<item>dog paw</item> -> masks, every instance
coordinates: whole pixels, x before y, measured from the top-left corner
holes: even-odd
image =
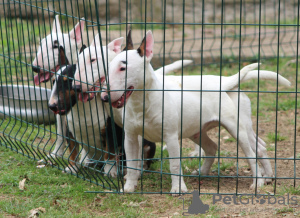
[[[48,163],[43,159],[42,159],[38,161],[37,162],[38,165],[43,165]]]
[[[124,190],[121,190],[121,192],[125,192],[126,193],[130,192],[134,192],[134,191],[137,186],[137,181],[133,180],[127,180],[124,186]]]
[[[181,183],[181,190],[179,186],[180,185],[175,185],[175,186],[173,185],[171,189],[171,193],[173,193],[172,196],[178,196],[182,194],[183,193],[187,193],[188,191],[187,187],[186,187],[185,183]]]
[[[71,165],[73,166],[68,166],[61,172],[66,173],[71,173],[76,174],[79,170],[79,168],[75,165]]]
[[[117,167],[115,166],[113,166],[109,173],[109,174],[112,178],[116,178],[117,176]]]
[[[260,178],[258,179],[257,180],[257,189],[259,189],[265,185],[265,180],[266,179]],[[250,187],[251,190],[255,190],[256,184],[255,180],[252,185]]]
[[[52,160],[55,160],[60,157],[61,157],[63,156],[56,153],[52,153],[48,155],[47,154],[47,158],[46,160],[44,159],[39,160],[38,163],[46,163],[50,165],[55,165],[56,163],[56,162]]]
[[[105,176],[111,176],[112,178],[116,178],[117,176],[117,167],[115,166],[109,165],[111,164],[106,164],[104,167]]]
[[[274,178],[265,178],[265,183],[268,185],[272,184],[274,180]],[[268,176],[269,175],[265,175],[265,177],[274,177],[274,175]]]

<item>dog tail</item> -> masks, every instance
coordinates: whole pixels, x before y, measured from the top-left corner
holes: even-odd
[[[259,70],[253,70],[257,68],[259,64],[255,63],[253,64],[248,65],[241,69],[240,73],[238,73],[232,76],[225,78],[224,76],[224,79],[222,83],[222,89],[225,90],[231,90],[237,87],[240,80],[240,83],[244,82],[251,79],[262,79],[273,80],[277,81],[277,76],[278,78],[278,83],[281,85],[286,86],[290,86],[291,84],[289,81],[280,75],[274,72],[270,71],[263,70],[257,71]]]
[[[158,75],[160,75],[167,74],[173,71],[181,68],[192,63],[194,61],[190,60],[178,60],[173,63],[160,68],[154,72]]]
[[[259,72],[256,70],[252,71],[251,71],[247,74],[245,76],[242,81],[243,82],[252,79],[257,79],[272,80],[277,81],[277,77],[278,79],[278,84],[281,85],[288,87],[291,86],[291,82],[282,76],[274,72],[270,71],[260,70]]]

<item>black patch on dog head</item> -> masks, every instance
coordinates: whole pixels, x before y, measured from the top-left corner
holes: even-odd
[[[77,102],[77,97],[75,91],[72,87],[73,78],[76,71],[76,65],[68,65],[61,73],[57,78],[56,81],[56,90],[55,88],[54,93],[58,98],[58,105],[59,111],[65,110],[63,111],[65,112],[60,114],[62,115],[67,114],[71,109]]]
[[[79,53],[80,55],[82,53],[85,48],[87,48],[87,46],[85,45],[83,45],[80,50]]]
[[[140,46],[137,50],[138,54],[142,57],[145,55],[145,51],[146,41],[146,35],[142,41],[141,45]]]
[[[69,65],[69,62],[65,54],[65,51],[63,47],[61,45],[59,48],[59,62],[60,66]]]
[[[124,51],[129,50],[133,50],[134,49],[131,35],[131,29],[130,29],[127,36],[126,41],[126,47],[122,50]]]

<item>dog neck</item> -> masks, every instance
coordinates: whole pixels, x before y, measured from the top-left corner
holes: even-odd
[[[140,77],[139,86],[135,89],[145,89],[145,100],[144,97],[144,92],[142,91],[137,91],[133,92],[131,97],[128,100],[127,104],[131,102],[134,107],[134,108],[143,107],[143,106],[144,105],[139,103],[144,101],[146,106],[154,102],[153,99],[156,99],[156,95],[160,92],[152,91],[153,90],[157,90],[162,89],[162,84],[158,79],[155,74],[153,68],[150,63],[146,65],[145,70],[145,87],[144,84],[144,77]],[[141,72],[145,69],[142,69],[140,73],[143,73]]]

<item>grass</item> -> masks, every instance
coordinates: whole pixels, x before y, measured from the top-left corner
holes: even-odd
[[[273,145],[269,145],[266,147],[267,151],[275,151],[275,146]]]
[[[16,216],[27,217],[31,209],[42,207],[46,210],[42,217],[55,217],[63,215],[67,217],[89,217],[102,216],[111,213],[111,215],[120,216],[126,214],[126,216],[145,216],[153,211],[151,208],[152,197],[145,195],[95,194],[89,194],[84,191],[102,191],[101,187],[97,186],[68,174],[63,174],[54,168],[46,167],[40,169],[36,168],[36,163],[27,158],[1,147],[0,148],[0,172],[1,176],[0,181],[0,215],[5,213]],[[160,208],[164,212],[170,202],[180,208],[176,198],[170,198],[164,203],[162,200]],[[19,183],[23,178],[27,178],[24,191],[19,189]]]
[[[121,194],[85,193],[85,191],[105,191],[100,187],[68,174],[64,174],[54,168],[48,166],[40,169],[36,168],[36,163],[28,158],[6,149],[0,146],[0,217],[4,216],[28,217],[30,214],[30,210],[41,207],[45,209],[45,213],[41,213],[41,217],[100,217],[104,216],[115,217],[123,216],[130,217],[169,216],[175,214],[181,215],[183,211],[182,204],[182,200],[168,195],[151,195],[129,194],[125,195]],[[212,206],[206,215],[218,216],[219,213],[218,206]],[[201,198],[207,205],[212,201],[212,196],[202,196]],[[25,187],[24,191],[19,189],[19,182],[26,177]],[[150,174],[147,179],[155,181]],[[164,179],[170,182],[170,179]]]
[[[283,215],[287,213],[294,212],[294,208],[285,207],[281,209],[277,209],[275,213],[278,214],[282,214]]]
[[[279,131],[277,134],[277,135],[274,133],[268,133],[267,137],[270,142],[274,142],[274,143],[278,141],[283,141],[287,139],[287,137],[280,135]]]
[[[235,165],[235,162],[234,161],[222,160],[221,161],[219,166],[218,163],[213,164],[212,168],[212,172],[217,172],[218,170],[219,168],[221,172],[225,172],[227,170],[233,169]]]
[[[299,185],[298,187],[288,186],[284,186],[286,187],[282,187],[281,189],[278,193],[281,195],[288,193],[291,195],[300,195],[300,189]]]
[[[235,142],[236,140],[232,137],[230,137],[224,141],[227,143],[228,142]]]

